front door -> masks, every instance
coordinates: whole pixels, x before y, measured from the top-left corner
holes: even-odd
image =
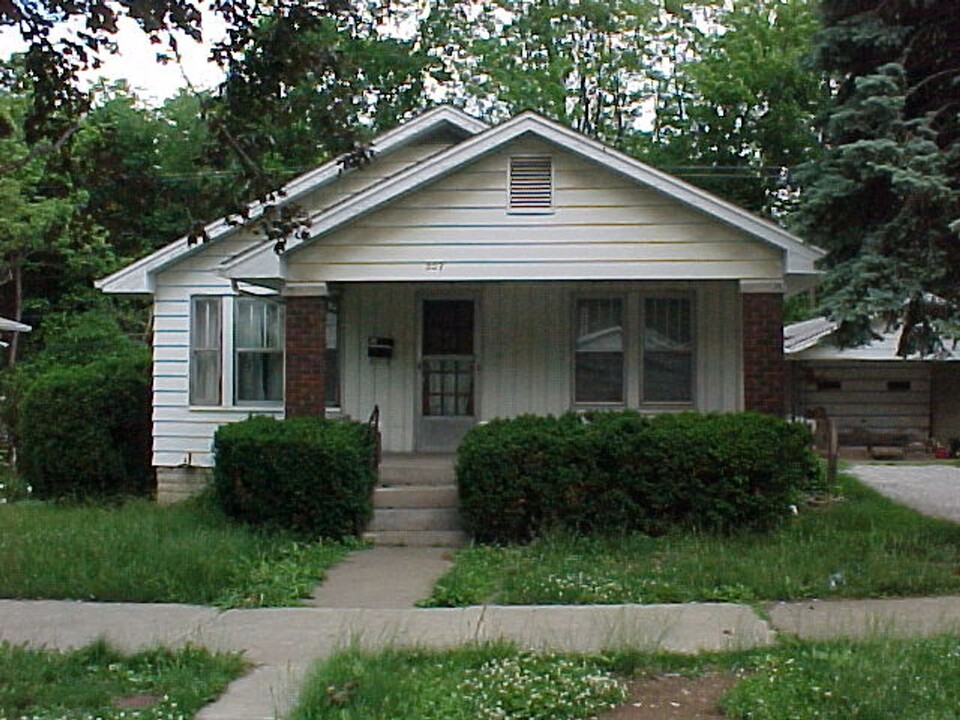
[[[475,422],[476,407],[475,316],[475,301],[462,299],[424,299],[421,308],[420,397],[418,418],[417,449],[422,452],[453,452],[466,432]]]

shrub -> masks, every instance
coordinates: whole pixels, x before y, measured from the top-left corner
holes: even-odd
[[[465,524],[479,541],[524,541],[552,527],[591,533],[614,530],[662,533],[676,527],[726,532],[741,529],[767,529],[779,523],[803,492],[812,490],[821,477],[819,462],[811,451],[808,430],[770,416],[751,413],[706,415],[686,413],[647,417],[631,411],[618,412],[500,420],[470,430],[458,451],[457,475]]]
[[[18,407],[17,428],[19,439],[19,470],[38,498],[95,497],[129,494],[142,495],[150,490],[152,471],[150,457],[151,436],[150,419],[151,394],[149,354],[145,347],[131,347],[126,353],[78,367],[53,367],[33,378],[25,390]]]
[[[373,467],[374,438],[368,427],[360,423],[329,421],[317,418],[294,418],[281,420],[265,417],[253,417],[247,420],[220,427],[214,438],[215,465],[214,482],[216,497],[229,516],[252,524],[284,528],[311,537],[341,538],[358,532],[373,513],[371,496],[375,478]]]

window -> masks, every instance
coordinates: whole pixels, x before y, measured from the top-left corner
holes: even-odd
[[[553,202],[553,175],[552,158],[547,156],[519,156],[510,158],[509,169],[509,209],[514,212],[540,212],[552,210]]]
[[[911,382],[902,380],[887,381],[887,390],[891,392],[909,392],[911,389]]]
[[[585,404],[612,403],[622,404],[624,400],[624,377],[623,302],[618,298],[582,298],[576,302],[575,391],[575,402]]]
[[[325,392],[325,406],[330,407],[340,407],[340,382],[339,359],[339,304],[335,298],[329,297],[326,303],[326,345],[324,370]]]
[[[234,300],[234,311],[235,399],[238,404],[251,403],[281,402],[283,398],[283,375],[284,351],[282,306],[275,302],[257,298],[241,297]]]
[[[693,401],[693,334],[691,301],[686,298],[646,298],[644,302],[643,359],[643,403],[688,403]]]
[[[189,400],[192,405],[219,405],[221,401],[221,359],[222,355],[221,310],[221,297],[193,297],[191,307]]]
[[[842,390],[842,381],[826,379],[828,380],[821,380],[817,381],[817,391],[837,391]]]

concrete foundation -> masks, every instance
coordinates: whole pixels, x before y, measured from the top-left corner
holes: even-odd
[[[156,499],[159,504],[164,505],[171,504],[198,494],[208,487],[212,480],[212,469],[196,467],[156,467],[157,483]]]

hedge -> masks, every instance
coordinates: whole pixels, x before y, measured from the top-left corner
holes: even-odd
[[[247,523],[290,530],[308,537],[342,538],[359,532],[372,514],[372,492],[376,477],[373,464],[374,440],[370,429],[361,423],[308,418],[275,419],[261,416],[221,427],[214,437],[215,460],[214,487],[219,503],[230,516]]]
[[[145,348],[78,367],[54,367],[32,379],[25,391],[17,409],[18,469],[37,498],[77,498],[148,494],[152,487],[150,357]]]
[[[555,527],[582,532],[635,531],[658,534],[677,528],[727,532],[743,529],[764,530],[779,524],[803,493],[817,488],[822,476],[819,461],[811,450],[808,429],[770,416],[752,413],[702,415],[694,413],[667,414],[651,417],[630,411],[544,417],[524,416],[508,420],[498,420],[469,430],[458,451],[457,471],[462,513],[467,530],[480,542],[522,542]]]

